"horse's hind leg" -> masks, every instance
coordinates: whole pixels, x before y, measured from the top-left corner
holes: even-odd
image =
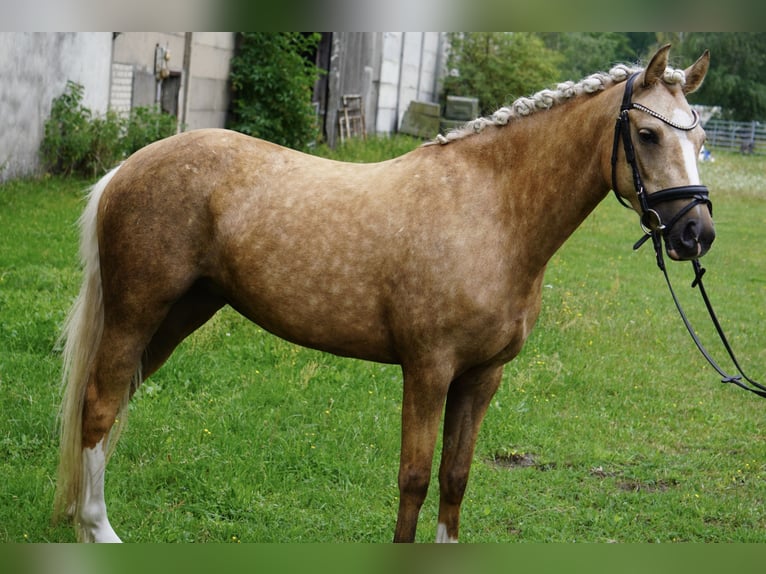
[[[106,324],[85,391],[81,420],[82,436],[82,473],[78,499],[75,503],[75,524],[79,538],[84,541],[105,542],[115,542],[120,541],[112,528],[107,517],[104,495],[104,477],[110,434],[119,434],[113,428],[117,415],[128,399],[132,385],[136,385],[144,342],[143,338],[117,326]],[[113,442],[117,436],[111,436]]]
[[[201,282],[197,282],[179,299],[171,307],[162,323],[153,336],[143,356],[142,372],[144,377],[148,377],[162,365],[181,341],[206,322],[219,310],[226,304],[226,300],[212,292]]]
[[[440,506],[436,542],[457,542],[458,536],[460,507],[467,484],[476,441],[481,423],[492,398],[500,384],[503,368],[501,366],[467,372],[452,383],[447,398],[444,421],[442,456],[439,475],[440,487]]]
[[[81,541],[88,542],[117,542],[121,541],[110,524],[107,516],[104,492],[104,482],[106,459],[105,445],[103,439],[92,448],[83,448],[82,454],[83,460],[82,499],[75,517],[76,527]]]
[[[110,437],[116,417],[142,378],[147,377],[160,367],[180,341],[209,319],[225,303],[222,299],[208,294],[203,290],[194,287],[172,305],[158,313],[142,313],[142,315],[164,317],[158,327],[155,322],[106,324],[92,377],[86,392],[82,421],[83,433],[83,486],[77,519],[80,535],[84,540],[100,542],[120,541],[108,521],[104,493],[104,479],[106,460],[106,443]]]

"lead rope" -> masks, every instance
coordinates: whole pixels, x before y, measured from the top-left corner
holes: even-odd
[[[701,353],[712,367],[717,371],[722,378],[721,382],[733,384],[743,389],[751,392],[766,399],[766,387],[751,379],[744,371],[740,365],[715,313],[702,281],[702,277],[706,271],[696,259],[692,261],[695,277],[691,284],[692,288],[698,287],[711,319],[721,340],[739,374],[730,375],[715,361],[699,339],[686,315],[673,287],[666,268],[662,252],[662,240],[660,231],[654,231],[644,236],[634,245],[634,249],[638,249],[650,236],[653,241],[658,266],[663,273],[667,284],[677,309],[692,339]]]

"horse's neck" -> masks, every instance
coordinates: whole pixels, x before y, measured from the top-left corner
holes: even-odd
[[[605,148],[611,149],[615,111],[611,109],[613,94],[603,94],[538,113],[497,130],[498,152],[493,157],[496,173],[503,174],[500,178],[516,232],[528,235],[534,253],[528,255],[544,265],[555,252],[606,195],[610,187],[605,170]]]

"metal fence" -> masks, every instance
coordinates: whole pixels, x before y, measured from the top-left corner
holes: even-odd
[[[712,149],[737,151],[744,154],[751,154],[766,155],[766,124],[757,121],[745,122],[740,122],[715,119],[710,119],[704,126],[707,137],[706,148]]]

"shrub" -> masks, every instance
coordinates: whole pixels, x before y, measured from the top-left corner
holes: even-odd
[[[91,139],[91,111],[82,105],[84,86],[68,80],[64,93],[53,101],[49,120],[45,124],[44,138],[41,147],[40,152],[48,170],[54,173],[70,175],[81,170],[90,149]]]
[[[50,118],[46,121],[43,141],[40,148],[40,153],[45,169],[52,174],[77,175],[91,178],[105,172],[127,156],[152,142],[174,134],[177,128],[176,117],[164,113],[155,107],[140,107],[132,109],[129,116],[125,117],[112,110],[100,117],[95,115],[82,104],[84,89],[82,85],[68,80],[64,93],[53,101]]]
[[[124,145],[121,139],[124,128],[124,121],[116,111],[109,110],[104,118],[96,117],[92,118],[90,126],[90,144],[88,152],[85,158],[84,172],[88,175],[96,175],[107,171],[124,158]]]
[[[161,112],[157,109],[152,107],[138,107],[132,109],[125,130],[123,143],[125,155],[129,155],[152,142],[166,137],[175,133],[177,128],[177,122],[175,117],[169,114]]]
[[[501,106],[511,102],[518,97],[528,95],[558,80],[557,63],[561,56],[546,48],[542,40],[534,34],[521,32],[514,33],[494,32],[449,33],[450,48],[446,67],[451,72],[444,80],[442,97],[446,99],[446,95],[469,96],[478,97],[481,115],[489,115]]]
[[[240,33],[237,52],[231,62],[232,116],[228,127],[252,136],[261,137],[278,144],[298,149],[304,149],[316,139],[318,130],[315,111],[312,105],[313,88],[320,71],[306,56],[315,50],[321,34],[283,33]]]

